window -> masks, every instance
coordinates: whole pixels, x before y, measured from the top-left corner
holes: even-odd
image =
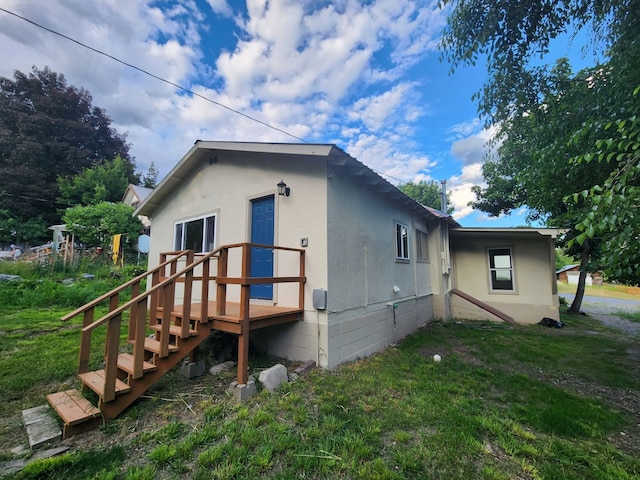
[[[215,227],[216,215],[204,217],[175,224],[174,250],[185,250],[190,249],[197,253],[211,251],[215,248]]]
[[[408,231],[408,227],[405,225],[396,222],[396,259],[405,261],[409,261]]]
[[[511,248],[496,248],[488,250],[491,290],[498,291],[514,291],[514,281],[512,255]]]
[[[416,257],[417,261],[429,262],[428,249],[428,238],[427,233],[423,232],[419,230],[416,230]]]

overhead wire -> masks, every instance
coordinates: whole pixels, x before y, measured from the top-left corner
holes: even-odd
[[[215,105],[241,116],[300,141],[304,143],[309,143],[308,141],[271,124],[223,104],[210,98],[150,72],[142,68],[122,60],[110,54],[86,44],[64,34],[40,24],[34,21],[7,9],[0,7],[0,11],[7,13],[48,32],[58,36],[96,53],[104,56],[110,59],[153,78]],[[389,174],[370,168],[377,174],[396,180],[401,184],[406,182]]]
[[[300,141],[304,143],[309,143],[304,139],[273,125],[214,100],[180,85],[120,59],[112,55],[83,43],[73,38],[47,27],[7,9],[0,7],[0,11],[14,16],[35,26],[74,43],[126,66],[192,95],[202,99],[241,116]]]

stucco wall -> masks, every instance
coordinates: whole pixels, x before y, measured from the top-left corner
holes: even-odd
[[[333,366],[345,361],[371,354],[411,332],[432,318],[431,297],[431,262],[416,262],[415,228],[430,235],[425,220],[385,196],[375,192],[365,185],[358,185],[359,177],[344,175],[338,167],[329,166],[328,190],[328,329],[328,365]],[[406,262],[396,260],[396,221],[409,227],[409,244],[410,260]],[[393,304],[397,304],[396,315],[404,318],[400,333],[393,331]],[[394,286],[400,289],[394,293]]]
[[[548,237],[535,234],[510,236],[503,234],[493,236],[485,234],[481,235],[466,234],[452,237],[453,286],[458,289],[498,309],[514,318],[518,323],[536,323],[544,317],[559,318],[557,293],[555,289],[555,275],[553,258],[553,241]],[[490,292],[487,248],[511,247],[512,253],[516,288],[514,292]],[[452,314],[456,318],[479,319],[495,319],[494,316],[462,299],[454,295],[450,299]]]
[[[160,252],[173,250],[174,223],[205,215],[216,214],[216,246],[250,241],[250,214],[251,200],[273,194],[275,199],[274,243],[281,246],[300,248],[301,237],[309,238],[306,250],[306,274],[309,279],[305,287],[305,309],[312,309],[311,290],[318,285],[326,285],[326,208],[325,165],[323,160],[301,158],[295,162],[287,162],[279,157],[256,154],[229,154],[219,153],[215,164],[204,163],[188,176],[154,212],[153,217],[154,228],[152,234],[149,261],[151,266],[157,265]],[[298,275],[298,254],[278,252],[274,260],[274,276]],[[274,303],[280,305],[297,306],[297,285],[275,284],[274,289]],[[291,188],[291,196],[278,196],[276,185],[282,178]],[[239,275],[239,254],[231,256],[230,275]],[[229,287],[229,300],[238,300],[239,288]]]

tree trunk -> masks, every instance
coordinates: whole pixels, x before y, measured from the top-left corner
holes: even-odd
[[[579,313],[584,295],[588,264],[589,264],[589,256],[590,248],[589,239],[585,239],[582,245],[579,280],[575,296],[573,301],[568,311],[570,313]]]

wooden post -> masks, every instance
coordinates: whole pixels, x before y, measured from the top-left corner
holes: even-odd
[[[149,315],[149,325],[157,325],[157,321],[158,307],[161,304],[159,296],[160,294],[158,290],[155,291],[150,294]],[[160,271],[156,270],[152,275],[152,281],[151,286],[153,287],[157,285],[160,281]]]
[[[83,331],[82,333],[79,357],[79,364],[78,373],[85,373],[89,371],[89,367],[91,346],[91,339],[92,331],[86,332]],[[90,308],[83,313],[83,328],[93,323],[94,308]]]
[[[105,380],[103,400],[105,403],[115,399],[115,386],[117,375],[117,360],[119,352],[119,342],[121,323],[121,316],[119,313],[109,321],[107,325],[107,340],[105,366]]]
[[[160,349],[159,357],[165,357],[169,355],[168,347],[170,335],[169,333],[170,329],[170,325],[173,307],[174,305],[174,294],[175,286],[173,281],[160,289],[163,291],[162,296],[164,300],[163,304],[161,330],[159,333]]]
[[[210,258],[207,258],[202,264],[202,274],[201,297],[201,323],[208,323],[209,292],[210,272],[210,264],[211,266]]]
[[[305,251],[300,251],[300,255],[299,262],[300,260],[299,271],[299,275],[301,279],[299,283],[299,309],[304,311],[304,302],[305,280]]]
[[[140,301],[131,308],[131,315],[135,310],[136,316],[135,333],[133,347],[133,378],[136,379],[142,377],[144,372],[143,366],[145,353],[144,345],[146,333],[147,303],[146,298]]]
[[[250,285],[246,282],[250,274],[251,256],[251,249],[250,244],[243,244],[242,249],[242,271],[241,275],[242,279],[240,301],[240,318],[241,328],[238,340],[238,384],[246,384],[248,380],[248,361],[249,345],[250,323],[249,315]]]
[[[189,335],[189,331],[191,316],[191,304],[192,300],[193,278],[194,276],[193,267],[186,272],[185,277],[182,310],[181,328],[180,337],[186,339]],[[186,264],[189,266],[194,262],[194,250],[189,250],[187,254]]]
[[[133,305],[130,310],[129,322],[128,335],[128,339],[132,342],[135,338],[135,336],[137,321],[138,310]],[[137,297],[140,293],[140,282],[137,282],[132,285],[131,299]]]
[[[216,289],[216,315],[226,315],[226,291],[227,287],[226,283],[221,283],[221,279],[227,276],[228,272],[228,248],[221,249],[218,261],[217,277],[216,282],[217,286]]]

